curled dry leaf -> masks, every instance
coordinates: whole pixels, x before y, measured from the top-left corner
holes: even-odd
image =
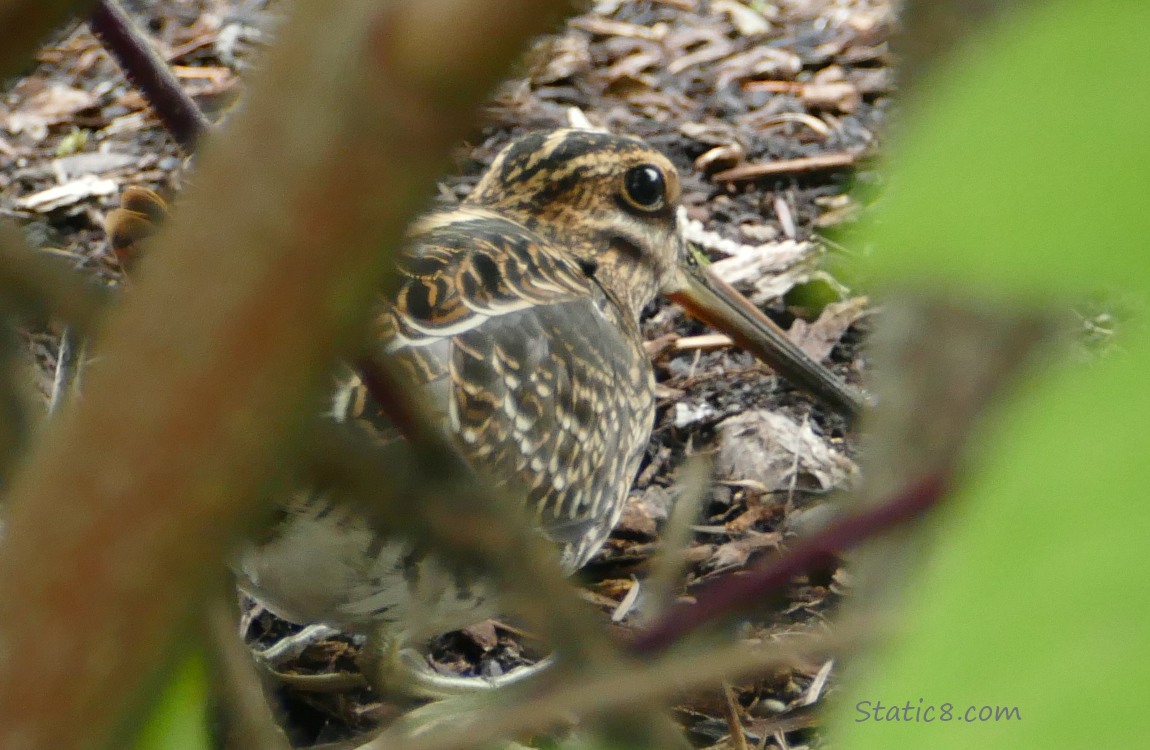
[[[587,15],[574,18],[569,21],[569,26],[596,35],[609,37],[613,36],[652,40],[660,40],[667,32],[667,27],[661,23],[651,27],[625,22],[616,21],[593,15]]]
[[[731,123],[713,117],[709,117],[701,122],[685,122],[679,126],[679,132],[690,139],[703,144],[713,146],[724,146],[734,143],[741,143],[737,130]]]
[[[857,297],[827,305],[818,319],[813,323],[808,323],[800,319],[796,320],[789,331],[789,337],[816,361],[821,361],[827,357],[849,327],[868,313],[867,307],[870,301],[865,297]]]
[[[12,134],[25,133],[36,142],[42,141],[47,135],[50,126],[70,120],[78,113],[97,106],[99,99],[94,93],[63,85],[51,85],[24,101],[19,111],[10,113],[4,119],[3,126]]]
[[[682,54],[672,54],[673,59],[667,68],[668,74],[677,75],[692,67],[719,60],[731,54],[735,46],[725,37],[718,34],[714,34],[690,51],[683,50]]]
[[[827,110],[848,113],[856,111],[862,102],[862,94],[854,83],[847,79],[843,69],[838,65],[827,67],[815,74],[811,81],[802,86],[801,95],[802,102],[811,110]]]
[[[694,166],[697,170],[705,174],[710,174],[720,170],[731,168],[741,163],[745,159],[746,153],[741,143],[735,142],[727,145],[714,146],[695,159]]]
[[[760,550],[777,548],[782,543],[782,534],[773,532],[766,533],[750,531],[743,537],[722,544],[715,547],[710,557],[705,562],[703,566],[712,571],[728,570],[745,566],[752,555]]]
[[[664,58],[663,53],[653,45],[643,45],[633,52],[623,57],[599,74],[609,85],[619,79],[626,77],[639,78],[644,71],[662,63]]]
[[[760,482],[769,492],[788,491],[792,486],[823,491],[851,486],[858,474],[857,466],[847,457],[835,450],[806,423],[800,424],[783,415],[764,410],[753,410],[724,420],[718,424],[719,447],[716,459],[716,476],[722,479]]]
[[[87,174],[75,180],[18,199],[15,203],[17,208],[44,213],[75,204],[93,196],[106,196],[114,194],[118,189],[117,183],[110,179],[103,179],[91,174]]]

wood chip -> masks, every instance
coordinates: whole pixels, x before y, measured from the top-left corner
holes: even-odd
[[[119,189],[115,180],[99,178],[93,175],[86,175],[75,180],[18,199],[15,203],[18,208],[43,213],[47,213],[60,208],[72,205],[91,197],[112,195]]]
[[[770,23],[767,18],[755,10],[735,0],[712,0],[711,5],[712,12],[726,14],[740,35],[750,37],[765,34],[770,28]]]
[[[723,182],[742,182],[765,178],[835,169],[841,169],[853,166],[858,158],[859,152],[837,152],[820,155],[770,162],[749,163],[716,173],[712,176],[713,180]]]
[[[604,36],[615,36],[658,41],[666,34],[667,28],[663,26],[652,28],[635,24],[610,20],[605,18],[594,16],[583,16],[569,20],[569,26],[594,34]]]
[[[678,338],[674,343],[674,350],[681,351],[702,350],[707,351],[724,348],[731,346],[733,343],[729,336],[719,333],[712,333]]]

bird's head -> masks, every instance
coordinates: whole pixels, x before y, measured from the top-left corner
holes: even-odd
[[[499,155],[467,201],[515,219],[550,242],[572,254],[586,275],[593,277],[626,312],[635,317],[661,291],[669,291],[680,265],[686,260],[687,250],[678,227],[677,212],[681,191],[678,173],[668,158],[639,139],[595,131],[568,129],[530,134],[512,142]]]
[[[730,334],[732,338],[792,381],[802,385],[846,413],[857,414],[862,408],[862,397],[843,384],[823,366],[812,360],[757,308],[705,268],[696,264],[679,225],[680,177],[668,158],[639,139],[596,131],[567,129],[529,134],[510,143],[498,156],[466,202],[511,218],[572,255],[584,273],[595,280],[628,318],[636,323],[641,309],[661,292],[699,318]]]

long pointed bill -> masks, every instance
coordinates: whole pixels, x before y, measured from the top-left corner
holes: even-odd
[[[851,418],[857,417],[864,409],[865,399],[859,392],[843,383],[827,368],[814,360],[788,338],[786,333],[731,286],[703,266],[681,266],[679,276],[681,288],[666,295],[695,317],[727,333],[735,342],[764,362],[789,381]]]

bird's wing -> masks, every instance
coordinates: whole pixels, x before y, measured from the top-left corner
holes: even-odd
[[[637,340],[621,331],[616,312],[598,287],[573,260],[521,226],[482,209],[466,208],[428,216],[415,225],[399,262],[399,289],[376,317],[375,341],[402,364],[412,383],[420,386],[471,464],[523,495],[544,531],[563,546],[566,566],[578,568],[610,529],[633,478],[650,429],[653,410],[650,377]],[[127,265],[138,257],[138,247],[167,213],[163,201],[152,192],[131,188],[108,218],[107,229],[115,253]],[[358,418],[381,430],[391,430],[354,374],[339,384],[334,412],[338,418]]]
[[[424,220],[400,264],[402,279],[398,294],[378,318],[380,345],[403,363],[411,381],[422,386],[464,455],[476,468],[515,491],[525,492],[527,506],[547,534],[564,545],[569,564],[582,563],[586,548],[597,547],[612,523],[631,483],[650,430],[652,414],[651,375],[638,340],[621,331],[613,309],[598,286],[572,260],[525,228],[479,209]]]

